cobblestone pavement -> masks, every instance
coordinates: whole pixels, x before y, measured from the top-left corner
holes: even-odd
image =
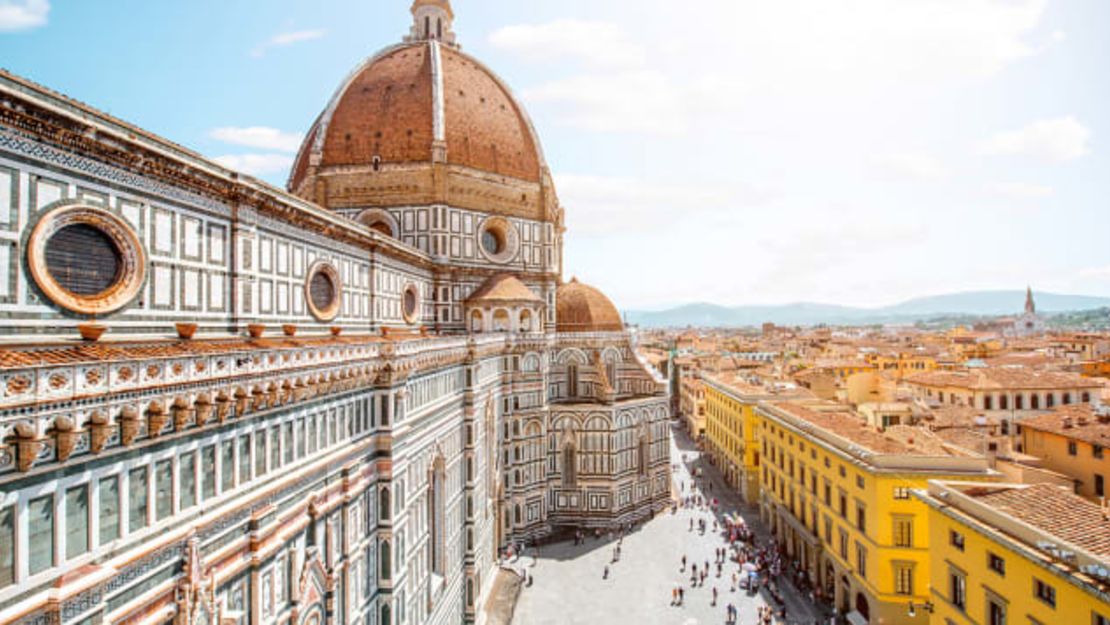
[[[540,547],[538,559],[526,554],[512,565],[533,575],[534,586],[523,588],[513,618],[514,625],[657,624],[698,625],[726,623],[726,606],[730,603],[738,608],[740,625],[757,623],[757,608],[767,602],[763,595],[749,596],[742,590],[730,591],[730,574],[737,569],[735,564],[726,565],[721,579],[711,574],[702,587],[690,588],[689,570],[680,573],[680,558],[685,554],[690,562],[713,563],[715,549],[727,545],[724,536],[712,531],[713,515],[706,510],[678,509],[677,514],[665,513],[639,526],[623,540],[620,561],[612,562],[616,539],[588,537],[584,545],[575,546],[572,540]],[[743,504],[738,494],[728,492],[718,472],[702,458],[691,441],[677,429],[672,436],[672,461],[680,465],[673,475],[676,494],[684,483],[688,495],[692,486],[690,469],[701,467],[703,471],[702,485],[712,481],[712,491],[706,494],[721,500],[720,513],[740,513],[763,544],[769,535],[759,522],[757,509]],[[810,625],[819,619],[819,609],[785,582],[782,588],[788,611],[787,623]],[[672,588],[681,584],[685,589],[685,604],[679,608],[670,605]],[[696,530],[697,520],[705,518],[710,529],[703,536]],[[711,605],[712,590],[715,586],[720,595],[716,606]],[[602,579],[606,563],[610,568],[609,579]],[[696,527],[690,532],[691,518]]]

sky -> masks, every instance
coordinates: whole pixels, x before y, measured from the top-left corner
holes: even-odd
[[[621,308],[660,308],[693,301],[735,305],[807,301],[877,307],[924,295],[981,289],[1024,289],[1110,296],[1110,18],[1110,3],[1103,0],[647,0],[453,0],[458,42],[511,84],[537,128],[567,219],[564,272],[603,289]],[[0,66],[282,187],[301,137],[345,75],[365,57],[403,37],[411,21],[408,0],[188,0],[0,0]]]

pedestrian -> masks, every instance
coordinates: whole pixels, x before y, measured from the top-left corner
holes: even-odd
[[[684,571],[686,567],[687,559],[685,554],[684,553],[681,559],[681,563],[682,565],[680,571]]]
[[[678,589],[679,595],[679,603],[680,607],[683,603],[684,601],[684,588],[680,585]]]
[[[605,564],[603,571],[603,579],[608,579],[609,573],[609,566]]]
[[[717,601],[718,597],[718,592],[716,587],[712,587],[712,597],[711,606],[716,606]]]

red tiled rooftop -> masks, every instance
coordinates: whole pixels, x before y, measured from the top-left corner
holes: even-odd
[[[1022,427],[1051,433],[1105,447],[1110,449],[1110,415],[1099,415],[1093,406],[1086,404],[1075,404],[1060,407],[1051,412],[1020,421]]]
[[[1101,557],[1110,557],[1110,520],[1103,517],[1099,506],[1061,487],[1049,484],[1023,485],[978,486],[961,489],[963,493],[981,503]]]

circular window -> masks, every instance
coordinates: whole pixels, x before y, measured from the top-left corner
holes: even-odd
[[[43,215],[30,234],[27,243],[28,264],[32,278],[47,299],[61,307],[74,312],[91,315],[105,314],[119,309],[134,299],[141,289],[145,278],[146,258],[139,239],[129,224],[114,214],[101,208],[78,205],[72,205],[55,209]]]
[[[483,248],[487,254],[495,256],[503,251],[504,247],[503,239],[499,232],[487,229],[482,234],[481,242]]]
[[[404,318],[407,323],[412,324],[416,323],[420,317],[418,313],[420,301],[418,288],[413,283],[406,286],[402,295],[402,313]]]
[[[318,261],[310,267],[305,285],[305,296],[309,311],[318,321],[331,321],[337,317],[340,309],[342,287],[337,269],[330,262]]]
[[[519,246],[519,236],[515,227],[506,219],[502,217],[489,217],[483,223],[479,232],[479,247],[488,260],[499,263],[504,263],[510,261],[516,256]]]
[[[96,296],[108,290],[117,280],[122,263],[121,255],[114,241],[100,229],[85,223],[79,223],[63,227],[53,234],[46,243],[45,256],[47,270],[58,286],[77,296]]]

